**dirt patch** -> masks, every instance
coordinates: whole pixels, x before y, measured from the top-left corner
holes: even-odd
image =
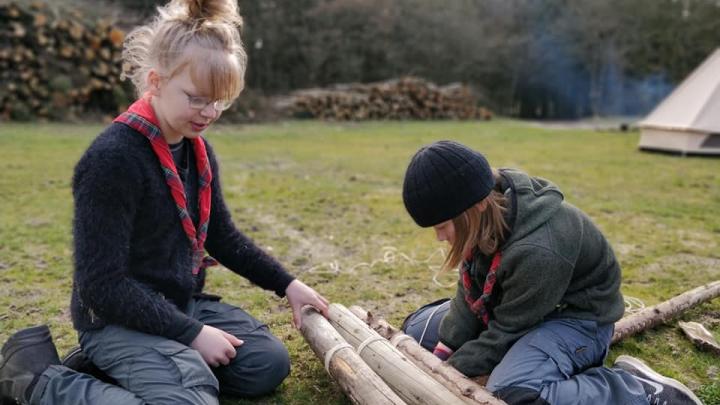
[[[636,244],[618,243],[614,244],[613,243],[613,248],[616,253],[620,256],[626,256],[631,254],[637,250],[640,246]]]
[[[686,248],[692,250],[709,249],[714,250],[718,245],[716,236],[710,233],[687,230],[679,230],[677,233],[681,245]]]
[[[286,223],[281,221],[276,217],[270,214],[257,212],[252,212],[253,210],[248,210],[250,215],[255,222],[272,231],[270,232],[276,237],[286,238],[290,241],[288,251],[286,255],[286,262],[293,264],[295,272],[300,273],[310,270],[322,267],[328,267],[330,268],[339,267],[339,264],[333,266],[341,255],[339,248],[323,239],[309,235],[294,227]]]

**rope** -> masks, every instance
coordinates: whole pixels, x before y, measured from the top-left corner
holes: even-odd
[[[436,255],[444,258],[446,254],[445,249],[439,248],[434,251],[425,259],[416,259],[402,252],[396,246],[385,246],[381,248],[381,257],[368,262],[362,262],[346,267],[344,271],[342,266],[337,260],[321,263],[308,269],[307,272],[322,273],[330,273],[334,275],[340,274],[341,272],[352,273],[361,268],[367,268],[371,269],[378,265],[390,265],[404,263],[413,266],[424,266],[433,273],[432,282],[441,287],[449,287],[455,284],[455,281],[448,284],[443,284],[437,279],[441,274],[441,264],[432,264]],[[642,310],[646,307],[643,301],[635,297],[625,296],[624,299],[626,313],[631,314]],[[322,269],[328,269],[323,272]]]
[[[440,264],[432,264],[436,256],[445,257],[445,250],[441,248],[436,249],[426,259],[416,259],[400,251],[394,246],[385,246],[381,248],[381,257],[368,262],[362,262],[344,267],[336,260],[321,263],[308,269],[306,272],[313,273],[330,273],[336,275],[342,272],[347,273],[352,273],[361,268],[366,268],[371,269],[379,265],[395,265],[403,263],[413,266],[424,266],[434,273],[432,279],[434,283],[442,287],[454,286],[454,282],[448,285],[441,284],[437,279],[440,273]]]
[[[628,296],[624,296],[625,312],[629,314],[635,313],[641,311],[646,307],[644,302],[638,298]]]
[[[398,347],[398,345],[402,342],[406,340],[410,340],[415,341],[415,339],[411,336],[407,335],[403,333],[399,333],[394,336],[390,339],[390,342],[393,346]]]
[[[324,365],[327,372],[330,373],[329,370],[330,362],[335,354],[340,350],[347,348],[351,349],[352,351],[353,347],[351,345],[346,342],[341,342],[326,352],[324,359]]]
[[[384,337],[380,336],[370,336],[365,340],[358,346],[357,351],[358,355],[361,355],[362,352],[365,347],[372,343],[376,341],[387,341]]]

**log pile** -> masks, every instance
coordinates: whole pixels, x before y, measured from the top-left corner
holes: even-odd
[[[296,118],[314,118],[326,120],[379,120],[388,119],[392,120],[415,119],[425,120],[434,119],[481,119],[488,120],[492,118],[492,112],[486,108],[477,106],[477,99],[469,87],[461,84],[452,84],[444,86],[438,86],[428,81],[414,77],[405,77],[388,81],[366,84],[342,84],[324,89],[307,89],[294,92],[290,97],[279,102],[277,107],[288,112]]]
[[[348,309],[339,304],[330,304],[328,322],[309,306],[304,309],[301,332],[312,349],[323,362],[329,374],[335,378],[354,404],[477,404],[498,405],[506,403],[494,397],[477,380],[469,379],[447,363],[441,361],[410,337],[384,320],[356,305]],[[720,296],[720,281],[714,281],[622,319],[616,323],[612,344],[634,334],[668,321],[687,309]],[[701,324],[680,322],[680,326],[690,339],[704,350],[720,354],[720,346],[711,334]]]
[[[312,349],[323,363],[327,372],[335,379],[348,397],[353,403],[361,405],[389,404],[458,405],[472,404],[493,405],[501,405],[505,403],[495,398],[482,387],[456,372],[463,381],[459,381],[459,385],[448,384],[439,373],[428,372],[412,358],[408,358],[388,340],[369,326],[352,312],[340,304],[330,304],[328,321],[311,308],[304,308],[301,332]],[[464,390],[457,387],[467,387]],[[472,387],[467,389],[469,383]]]
[[[30,4],[23,2],[0,5],[0,119],[28,120],[35,118],[63,119],[75,117],[88,110],[114,113],[123,107],[131,93],[119,86],[121,62],[120,61],[124,32],[105,20],[86,21],[78,10],[60,16],[45,3],[38,1]]]
[[[396,347],[416,365],[426,373],[432,376],[443,385],[453,392],[460,396],[469,398],[480,404],[486,403],[491,404],[501,403],[479,384],[465,376],[447,363],[442,361],[412,338],[390,324],[383,318],[374,316],[369,312],[358,306],[351,306],[350,311]]]
[[[406,404],[383,381],[380,377],[375,374],[353,349],[329,323],[323,316],[310,307],[305,307],[303,311],[303,318],[301,332],[310,345],[317,356],[324,360],[326,370],[339,384],[348,397],[356,404],[401,405]]]

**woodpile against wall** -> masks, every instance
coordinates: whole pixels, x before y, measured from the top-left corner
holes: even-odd
[[[77,10],[62,16],[42,2],[34,2],[29,5],[23,2],[0,5],[0,120],[27,120],[35,118],[65,119],[80,115],[86,111],[101,111],[112,114],[123,108],[132,92],[120,85],[121,52],[125,33],[105,20],[89,21]]]
[[[414,77],[406,77],[398,79],[368,84],[343,84],[323,89],[309,89],[297,91],[278,102],[277,106],[298,118],[315,118],[329,120],[414,119],[492,119],[492,112],[486,108],[477,106],[477,99],[469,87],[461,84],[452,84],[444,86],[438,86],[428,81]]]

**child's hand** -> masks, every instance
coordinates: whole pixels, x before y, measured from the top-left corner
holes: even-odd
[[[306,305],[310,305],[314,307],[324,315],[327,319],[328,315],[328,307],[329,301],[310,287],[295,278],[288,286],[285,292],[293,314],[293,324],[299,330],[301,326],[301,310]]]
[[[235,347],[242,345],[244,342],[236,337],[226,332],[208,325],[204,325],[201,331],[191,344],[191,347],[199,352],[206,363],[214,368],[220,365],[228,365],[232,359],[236,356],[236,352]]]

